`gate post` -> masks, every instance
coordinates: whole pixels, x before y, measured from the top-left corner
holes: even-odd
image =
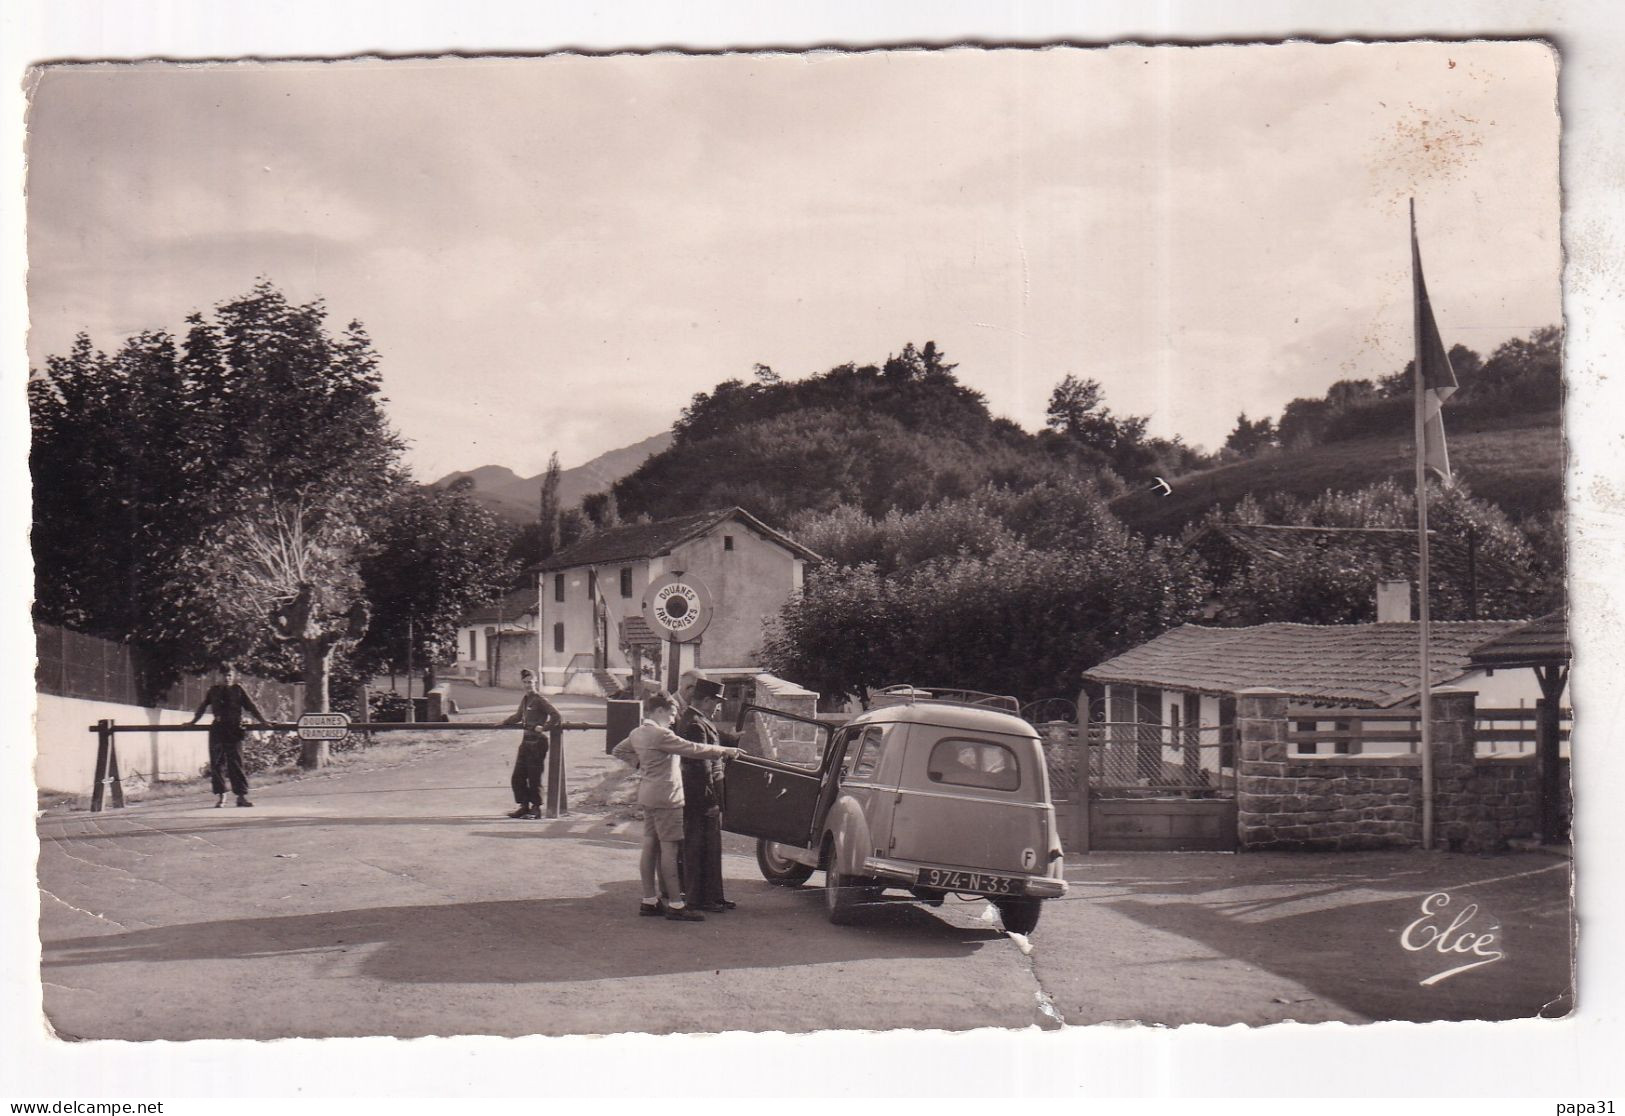
[[[1282,795],[1289,793],[1286,771],[1287,697],[1284,692],[1268,687],[1243,689],[1237,693],[1236,728],[1239,746],[1236,761],[1237,838],[1240,848],[1267,846],[1276,840],[1274,824],[1279,818]]]
[[[1080,715],[1074,747],[1074,761],[1076,765],[1076,773],[1074,781],[1074,794],[1077,808],[1074,814],[1078,851],[1083,854],[1090,853],[1090,797],[1091,753],[1093,724],[1085,710]]]
[[[548,782],[546,816],[551,819],[568,813],[564,792],[564,758],[562,725],[556,724],[549,728],[547,776]]]
[[[90,730],[97,733],[97,749],[90,808],[90,812],[101,812],[103,808],[104,794],[104,783],[107,773],[112,734],[110,720],[104,719],[98,721]]]

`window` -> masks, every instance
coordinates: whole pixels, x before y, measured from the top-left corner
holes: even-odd
[[[633,572],[631,567],[624,567],[620,569],[619,577],[620,583],[620,594],[622,598],[630,598],[633,596],[632,577]]]
[[[1021,783],[1015,754],[1007,747],[992,742],[958,738],[949,738],[938,742],[933,748],[928,761],[927,775],[932,782],[999,790],[1016,790]]]
[[[565,638],[564,625],[561,621],[554,624],[553,635],[554,649],[556,653],[563,653],[565,649]]]
[[[474,660],[478,660],[478,633],[477,629],[470,629],[469,634],[469,659]]]
[[[847,778],[857,780],[872,780],[878,775],[884,746],[883,731],[878,725],[869,728],[853,751],[854,759],[851,760]]]
[[[554,579],[554,598],[556,602],[563,602],[565,599],[565,579],[563,573],[557,573]]]
[[[730,535],[725,535],[723,540],[725,552],[734,550],[734,538]]]

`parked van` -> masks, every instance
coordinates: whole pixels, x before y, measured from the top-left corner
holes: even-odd
[[[1006,930],[1028,935],[1038,923],[1042,900],[1065,895],[1062,854],[1040,735],[1018,715],[1014,699],[916,690],[888,693],[888,700],[840,726],[754,706],[742,708],[738,723],[747,753],[728,763],[723,820],[725,830],[758,838],[758,862],[765,877],[776,885],[799,886],[817,870],[824,870],[826,911],[832,923],[846,923],[885,889],[904,889],[927,903],[939,903],[949,894],[986,897],[997,906]]]

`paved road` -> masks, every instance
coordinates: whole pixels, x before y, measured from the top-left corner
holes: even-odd
[[[773,889],[758,877],[747,841],[731,837],[725,870],[739,910],[692,926],[636,917],[637,825],[616,805],[618,765],[603,755],[601,733],[567,734],[572,817],[534,823],[503,819],[515,734],[491,732],[378,750],[348,768],[256,789],[254,810],[212,809],[205,793],[96,814],[51,812],[40,820],[45,1010],[64,1037],[153,1038],[574,1033],[1050,1026],[1116,1020],[1266,1023],[1277,1019],[1496,1018],[1563,1010],[1568,961],[1568,863],[1537,854],[1489,858],[1424,855],[1095,856],[1069,867],[1074,897],[1049,904],[1030,951],[1000,931],[985,903],[886,904],[858,927],[833,928],[821,917],[819,888]],[[1422,898],[1441,888],[1497,926],[1506,958],[1425,989],[1417,982],[1450,964],[1398,945]]]
[[[819,891],[772,889],[738,850],[727,857],[726,874],[739,910],[693,926],[637,917],[637,826],[612,814],[533,822],[507,820],[507,778],[516,739],[512,733],[463,736],[383,768],[314,777],[256,789],[254,810],[212,809],[205,794],[102,813],[46,816],[40,824],[46,1014],[64,1036],[142,1038],[493,1034],[497,1035],[898,1027],[1026,1026],[1037,1014],[1033,981],[1023,955],[974,907],[939,915],[903,905],[856,932],[829,926],[818,913]],[[620,765],[602,754],[602,735],[566,734],[573,800]],[[876,1008],[876,988],[908,991]]]

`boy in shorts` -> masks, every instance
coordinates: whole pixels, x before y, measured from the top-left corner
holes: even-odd
[[[671,895],[679,876],[679,848],[684,836],[684,792],[678,764],[680,756],[733,758],[741,749],[686,740],[669,729],[675,714],[675,701],[662,690],[645,699],[645,720],[612,750],[614,756],[641,771],[638,799],[645,816],[640,872],[644,894],[638,914],[688,922],[704,921],[704,915],[688,908],[681,894]],[[665,891],[663,904],[657,881],[657,869]]]

